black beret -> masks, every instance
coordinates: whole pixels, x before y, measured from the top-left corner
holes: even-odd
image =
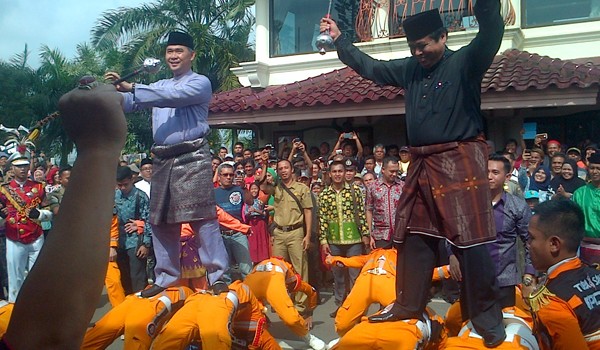
[[[181,32],[174,31],[174,32],[169,33],[167,44],[167,46],[172,45],[180,45],[185,46],[193,50],[194,48],[194,44],[193,39],[189,34]]]
[[[596,152],[589,156],[588,161],[589,163],[600,164],[600,153]]]
[[[407,41],[417,41],[425,37],[439,29],[445,27],[441,19],[438,9],[428,10],[408,17],[402,22],[402,26],[406,35]]]

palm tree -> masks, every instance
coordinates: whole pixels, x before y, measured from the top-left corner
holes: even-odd
[[[160,0],[154,3],[146,4],[133,8],[122,7],[103,13],[92,32],[92,44],[101,51],[118,49],[122,54],[124,67],[138,66],[147,57],[162,57],[164,53],[163,45],[167,34],[173,30],[181,30],[190,34],[194,39],[197,58],[194,63],[194,70],[209,77],[215,91],[227,90],[239,86],[236,77],[228,70],[242,61],[252,60],[255,54],[247,41],[255,20],[249,8],[254,4],[254,0]],[[168,76],[169,72],[162,72],[162,77]]]

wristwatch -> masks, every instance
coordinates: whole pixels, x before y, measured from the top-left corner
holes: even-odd
[[[522,280],[522,284],[527,287],[530,287],[533,283],[534,282],[533,278],[528,276],[524,276]]]

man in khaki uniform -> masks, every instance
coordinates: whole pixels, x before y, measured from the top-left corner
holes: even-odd
[[[273,232],[273,256],[280,256],[291,263],[295,270],[299,272],[303,280],[308,280],[307,251],[309,247],[311,236],[310,230],[304,230],[312,226],[312,201],[309,188],[305,185],[295,181],[292,176],[293,170],[291,163],[287,160],[280,160],[277,165],[277,173],[281,180],[274,188],[274,218],[275,228]],[[298,311],[303,312],[305,308],[306,295],[297,293],[295,300]],[[289,194],[287,190],[294,194],[295,198]]]

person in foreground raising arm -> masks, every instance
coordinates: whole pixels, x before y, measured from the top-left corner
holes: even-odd
[[[17,349],[78,349],[101,294],[108,257],[107,250],[99,247],[108,247],[108,242],[114,196],[116,165],[126,137],[126,124],[121,105],[122,98],[111,85],[104,85],[91,89],[76,89],[63,96],[59,103],[63,125],[69,136],[77,145],[78,156],[73,168],[69,187],[61,204],[61,215],[56,217],[53,230],[22,288],[16,303],[10,324],[1,344],[0,348]],[[87,176],[90,172],[95,173],[93,177]]]

